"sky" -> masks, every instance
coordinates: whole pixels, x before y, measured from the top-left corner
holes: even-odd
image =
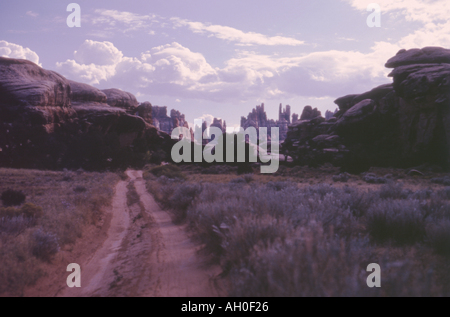
[[[264,103],[268,118],[277,120],[279,104],[291,106],[291,111],[299,115],[307,104],[323,112],[335,109],[334,99],[349,94],[362,93],[379,85],[393,82],[383,64],[401,49],[421,48],[427,46],[438,46],[450,48],[450,0],[379,0],[375,3],[380,7],[380,27],[368,27],[367,18],[374,12],[366,10],[373,1],[353,0],[263,0],[136,0],[120,1],[114,0],[76,1],[80,8],[80,27],[69,27],[67,22],[69,1],[53,0],[16,0],[1,2],[0,7],[0,56],[29,59],[46,69],[56,71],[69,79],[90,84],[100,89],[117,88],[133,93],[140,102],[149,101],[154,105],[166,106],[184,113],[191,126],[195,119],[203,118],[210,122],[214,116],[226,120],[228,126],[239,126],[241,116],[246,116],[257,105]]]

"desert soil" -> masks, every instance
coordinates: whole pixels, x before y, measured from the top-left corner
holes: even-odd
[[[106,212],[103,221],[96,227],[92,226],[75,245],[61,251],[53,261],[44,268],[45,274],[36,285],[25,291],[24,296],[59,296],[63,297],[108,296],[140,296],[165,297],[186,296],[190,297],[205,296],[226,296],[222,282],[218,277],[221,271],[220,267],[207,265],[206,260],[197,253],[199,246],[190,241],[183,226],[173,224],[168,213],[162,210],[148,192],[141,171],[130,171],[126,172],[129,177],[128,181],[121,181],[117,184],[111,208]],[[71,272],[66,272],[67,264],[78,263],[81,268],[81,288],[69,288],[65,282]],[[127,205],[127,186],[132,183],[141,201],[130,206]]]

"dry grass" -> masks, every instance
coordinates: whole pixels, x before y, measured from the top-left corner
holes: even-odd
[[[230,282],[229,295],[234,296],[450,296],[450,279],[447,273],[450,266],[449,247],[450,189],[430,182],[432,175],[428,174],[419,177],[407,175],[404,170],[374,169],[369,171],[378,177],[386,177],[388,184],[368,184],[363,179],[365,175],[350,175],[347,182],[333,182],[333,176],[340,174],[331,167],[311,169],[306,167],[283,168],[278,175],[265,175],[239,176],[235,173],[225,174],[203,174],[190,167],[183,170],[187,177],[185,181],[170,180],[164,177],[147,177],[148,189],[162,206],[186,221],[193,238],[203,245],[203,252],[210,254],[222,266],[223,274]],[[366,284],[366,266],[371,263],[379,263],[382,269],[382,288],[369,288]]]
[[[54,254],[61,248],[68,244],[74,243],[77,238],[81,237],[85,228],[89,225],[97,223],[101,216],[104,208],[110,204],[114,191],[114,186],[119,179],[118,175],[111,173],[89,173],[81,171],[75,172],[63,172],[0,168],[0,193],[8,188],[15,190],[22,191],[26,196],[25,204],[17,207],[15,215],[11,217],[4,215],[0,220],[0,295],[21,295],[25,287],[34,283],[41,275],[40,263],[51,261]]]

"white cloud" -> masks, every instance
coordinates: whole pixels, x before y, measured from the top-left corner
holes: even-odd
[[[98,15],[90,19],[91,23],[95,25],[105,24],[112,28],[116,30],[120,30],[125,33],[128,32],[140,30],[147,29],[155,23],[158,22],[157,15],[141,15],[125,11],[109,10],[98,9],[94,12]],[[147,30],[148,34],[154,35],[156,33],[152,30]]]
[[[117,49],[111,42],[106,41],[102,42],[98,42],[90,40],[86,40],[80,47],[77,51],[74,52],[74,57],[76,61],[81,64],[95,64],[103,66],[106,65],[114,65],[120,62],[123,56],[122,52]]]
[[[199,22],[192,22],[187,20],[176,18],[171,18],[171,21],[174,22],[175,26],[186,26],[195,33],[207,33],[220,39],[236,42],[240,45],[267,45],[271,46],[278,45],[284,45],[295,46],[304,44],[304,42],[293,38],[278,36],[270,37],[259,33],[251,32],[245,32],[231,27],[218,25],[209,25]]]
[[[376,43],[372,48],[372,52],[367,54],[353,51],[338,51],[314,52],[300,57],[282,57],[275,55],[263,55],[248,51],[241,51],[234,57],[225,62],[225,67],[215,68],[210,65],[202,54],[192,51],[176,42],[152,48],[136,57],[127,57],[110,42],[98,42],[86,40],[75,53],[76,59],[57,64],[58,70],[68,78],[94,84],[99,84],[104,87],[115,87],[144,95],[163,95],[172,96],[178,99],[187,98],[194,98],[219,102],[237,102],[253,100],[271,100],[281,98],[291,98],[295,96],[315,97],[334,96],[371,89],[375,85],[388,82],[386,76],[389,70],[384,68],[384,63],[400,49],[397,45],[381,42]]]
[[[400,14],[405,16],[406,20],[411,21],[417,21],[425,23],[429,23],[435,21],[447,21],[450,14],[450,2],[446,0],[398,0],[394,1],[390,0],[377,0],[376,3],[381,7],[381,14],[387,13]],[[343,0],[346,2],[351,4],[356,9],[366,12],[369,2],[365,0]]]
[[[26,14],[27,15],[33,17],[37,17],[39,14],[35,12],[31,11],[27,11]]]
[[[382,15],[389,15],[398,19],[404,18],[407,21],[414,22],[418,22],[423,25],[411,33],[406,35],[398,41],[397,45],[403,49],[420,48],[427,46],[435,46],[450,47],[450,22],[448,18],[450,15],[450,1],[446,0],[399,0],[395,1],[389,0],[379,0],[375,2],[380,5]],[[366,12],[368,2],[364,0],[343,0],[352,5],[355,9]]]
[[[169,19],[152,14],[150,15],[142,15],[125,11],[109,10],[104,10],[96,9],[94,17],[89,17],[89,21],[94,25],[102,25],[104,29],[126,32],[139,31],[145,30],[146,34],[153,35],[156,33],[152,28],[157,27],[161,28],[174,27],[186,27],[195,33],[205,33],[220,39],[235,42],[239,45],[247,46],[250,45],[266,45],[270,46],[281,45],[296,46],[304,44],[304,42],[291,37],[275,36],[269,36],[254,32],[245,32],[228,26],[216,25],[208,25],[201,22],[194,22],[174,17]],[[103,30],[100,35],[110,34]]]
[[[42,66],[39,62],[39,56],[33,51],[28,48],[24,48],[24,47],[19,45],[7,42],[8,41],[1,40],[0,43],[0,56],[5,57],[20,59],[26,59],[37,64],[38,65],[42,67]]]

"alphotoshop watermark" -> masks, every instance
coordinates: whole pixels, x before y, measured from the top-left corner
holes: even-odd
[[[368,5],[367,10],[368,11],[370,12],[373,11],[367,18],[366,22],[368,27],[381,27],[381,8],[379,5],[375,3],[372,3]]]
[[[237,162],[246,162],[246,141],[248,137],[248,162],[257,162],[257,156],[262,163],[269,163],[269,165],[261,165],[261,173],[275,173],[279,167],[279,127],[272,127],[270,137],[270,151],[268,151],[269,140],[266,126],[259,128],[259,137],[256,128],[252,127],[245,129],[241,128],[236,131],[233,129],[224,134],[221,129],[215,127],[211,127],[203,132],[198,127],[202,127],[202,120],[195,120],[194,141],[192,145],[190,129],[183,127],[178,127],[173,130],[171,135],[172,139],[180,140],[173,147],[171,153],[172,160],[176,163],[185,162],[192,162],[192,155],[193,153],[193,162],[202,162],[203,160],[209,163],[217,162],[224,163],[224,149],[226,163],[235,163],[235,157]],[[203,146],[203,140],[211,140],[211,141]],[[192,146],[194,152],[192,153]]]
[[[71,288],[76,287],[78,288],[81,287],[81,269],[79,264],[75,263],[70,263],[67,267],[67,272],[72,272],[67,278],[66,280],[67,286]]]
[[[72,28],[73,27],[81,27],[81,9],[79,4],[75,3],[72,3],[67,6],[67,10],[68,12],[72,12],[67,18],[66,23],[67,21],[67,26]]]

